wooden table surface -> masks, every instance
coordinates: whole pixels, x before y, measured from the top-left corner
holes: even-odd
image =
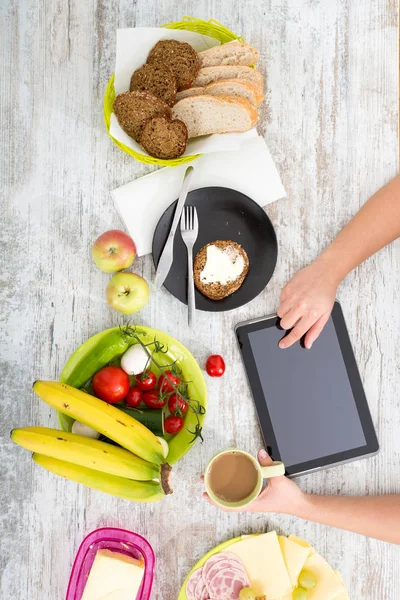
[[[338,0],[195,1],[115,0],[84,1],[4,0],[0,3],[1,51],[0,101],[2,141],[1,160],[2,223],[1,378],[2,397],[0,501],[2,574],[0,597],[24,600],[63,599],[74,556],[84,535],[101,526],[119,526],[144,534],[154,547],[157,563],[153,600],[175,600],[185,574],[199,557],[216,544],[239,534],[274,529],[306,538],[342,574],[353,600],[397,600],[400,596],[400,548],[287,516],[273,515],[229,515],[217,512],[202,500],[199,476],[208,459],[219,448],[234,445],[256,453],[261,442],[252,401],[234,340],[233,327],[237,322],[275,311],[281,288],[291,275],[314,258],[375,190],[394,176],[398,171],[397,38],[397,2],[393,0],[370,1]],[[57,379],[69,354],[88,337],[123,320],[105,304],[104,290],[109,277],[94,267],[89,252],[93,240],[105,230],[122,227],[110,197],[110,190],[152,170],[122,153],[107,137],[103,123],[102,99],[106,82],[114,68],[116,28],[155,25],[178,20],[185,14],[217,19],[258,47],[267,90],[259,125],[279,168],[289,197],[267,208],[279,239],[279,260],[271,283],[257,299],[233,313],[199,314],[195,332],[187,329],[185,308],[165,291],[153,292],[148,305],[136,320],[173,334],[193,352],[201,366],[210,352],[223,354],[228,366],[224,379],[207,381],[210,402],[204,444],[199,444],[175,467],[173,496],[153,506],[137,505],[90,490],[51,475],[33,464],[28,453],[9,442],[10,429],[31,424],[57,427],[55,412],[35,398],[30,386],[36,378]],[[359,494],[400,493],[400,405],[399,401],[400,245],[397,241],[348,276],[339,292],[381,446],[376,457],[304,477],[299,482],[304,490],[332,494]],[[154,271],[150,256],[136,261],[135,270],[153,283]]]

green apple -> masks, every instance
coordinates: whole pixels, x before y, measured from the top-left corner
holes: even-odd
[[[110,230],[98,237],[92,247],[92,257],[98,267],[104,272],[109,273],[114,273],[129,268],[132,264],[136,256],[136,246],[131,237],[124,232],[119,230]]]
[[[118,312],[125,314],[132,314],[143,308],[149,300],[150,292],[148,284],[146,280],[140,276],[136,274],[128,272],[116,273],[110,280],[106,288],[106,298],[109,305]]]

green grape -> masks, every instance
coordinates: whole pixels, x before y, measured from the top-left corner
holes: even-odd
[[[316,585],[317,582],[314,576],[310,571],[306,570],[302,570],[299,576],[299,577],[298,581],[299,585],[306,589],[313,589]]]
[[[299,587],[295,588],[292,595],[292,599],[295,600],[307,600],[307,590],[302,587]]]
[[[253,589],[248,587],[244,588],[243,587],[239,594],[239,600],[256,600],[256,595]]]

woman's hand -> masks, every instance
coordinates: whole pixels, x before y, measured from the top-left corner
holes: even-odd
[[[221,509],[227,512],[271,512],[293,514],[302,506],[305,500],[305,496],[298,486],[291,480],[284,476],[269,478],[267,487],[263,490],[255,501],[247,507],[236,509]],[[274,463],[265,450],[261,450],[258,455],[258,460],[262,466],[268,466]],[[202,495],[209,503],[215,505],[206,492]]]
[[[292,331],[280,341],[279,348],[288,348],[305,335],[305,347],[309,349],[320,334],[329,318],[335,301],[338,286],[340,282],[332,273],[327,264],[318,258],[315,262],[299,271],[286,285],[283,289],[280,298],[280,304],[277,313],[281,320],[280,324],[283,329]]]

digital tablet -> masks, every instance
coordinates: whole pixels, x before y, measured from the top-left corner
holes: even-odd
[[[347,462],[371,455],[378,451],[379,445],[344,319],[340,305],[336,301],[330,318],[323,331],[310,350],[306,349],[301,341],[286,349],[280,349],[277,344],[286,333],[279,325],[280,319],[275,315],[238,324],[235,329],[244,364],[256,407],[264,441],[273,459],[284,462],[287,475],[293,476]]]

